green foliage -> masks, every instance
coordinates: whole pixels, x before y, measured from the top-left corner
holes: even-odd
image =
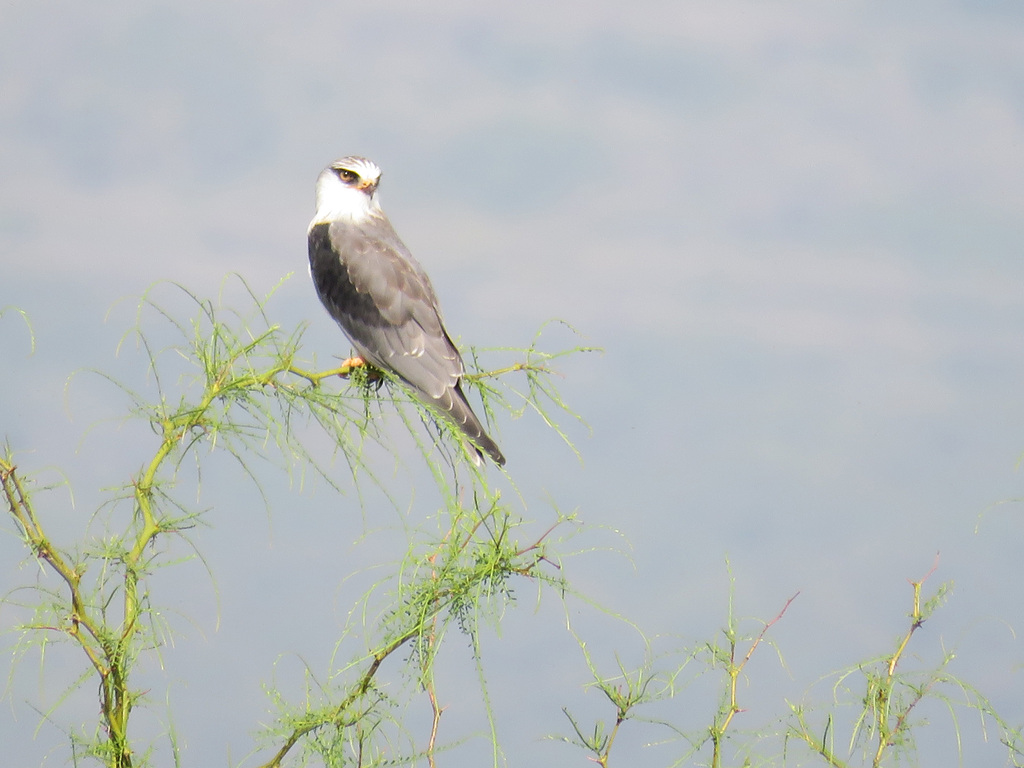
[[[580,644],[594,680],[592,686],[601,692],[615,710],[615,719],[610,728],[602,721],[597,721],[591,730],[584,729],[574,716],[566,711],[574,736],[559,738],[588,752],[592,761],[606,768],[611,764],[611,750],[620,727],[628,721],[643,723],[669,735],[670,741],[683,741],[686,745],[683,754],[672,761],[673,766],[690,764],[710,748],[707,765],[718,768],[727,763],[725,744],[732,737],[734,718],[743,711],[737,686],[756,651],[764,644],[771,644],[769,632],[782,618],[796,597],[791,597],[773,619],[767,622],[754,622],[759,629],[750,633],[734,612],[734,582],[730,573],[730,596],[726,623],[718,637],[652,658],[649,644],[644,663],[632,670],[617,659],[617,672],[608,678],[600,673],[584,643]],[[681,682],[689,671],[698,676],[710,675],[717,679],[718,700],[709,725],[692,731],[683,729],[668,720],[652,718],[642,713],[677,697],[687,685]],[[751,737],[748,732],[746,742],[751,743],[767,738],[766,732]]]
[[[588,732],[567,709],[562,709],[571,724],[574,736],[560,739],[580,748],[589,753],[589,759],[603,768],[607,768],[619,729],[628,720],[633,719],[635,710],[642,705],[665,695],[667,689],[654,673],[649,663],[631,671],[618,659],[618,674],[610,678],[602,677],[586,649],[585,643],[580,645],[594,679],[593,687],[601,692],[614,709],[614,720],[610,728],[604,721],[598,720]]]
[[[351,610],[329,669],[303,668],[302,696],[286,696],[276,684],[265,686],[275,718],[257,734],[248,763],[269,767],[434,765],[438,754],[458,746],[441,736],[443,706],[435,687],[435,661],[451,634],[462,638],[478,674],[493,742],[493,764],[501,762],[480,640],[483,627],[498,627],[524,582],[540,594],[580,597],[562,571],[563,543],[576,530],[565,517],[540,533],[516,511],[523,506],[510,476],[492,466],[478,467],[467,457],[462,439],[382,374],[343,365],[322,370],[302,352],[303,327],[287,332],[269,318],[268,297],[257,297],[238,279],[244,312],[163,284],[143,295],[122,346],[142,350],[148,381],[140,387],[108,378],[129,397],[131,416],[150,427],[154,438],[131,479],[110,492],[71,547],[55,543],[50,514],[39,512],[38,499],[54,508],[53,489],[19,468],[9,447],[0,458],[0,480],[11,519],[39,573],[36,584],[11,591],[2,601],[24,614],[12,652],[17,662],[36,650],[45,668],[51,647],[61,643],[78,653],[83,667],[43,716],[50,720],[72,696],[97,691],[98,719],[68,732],[73,762],[124,768],[160,763],[156,744],[143,744],[133,731],[133,714],[157,698],[136,683],[142,662],[159,658],[176,633],[152,595],[158,579],[200,554],[206,513],[184,500],[215,454],[231,457],[260,490],[267,463],[300,482],[317,478],[339,493],[354,493],[369,517],[367,484],[400,510],[380,468],[413,460],[426,466],[438,500],[404,519],[405,550]],[[952,674],[953,651],[930,663],[914,656],[921,628],[943,605],[949,585],[924,595],[926,577],[915,583],[909,622],[889,652],[833,676],[831,701],[787,704],[788,715],[771,723],[748,723],[744,692],[759,683],[750,663],[785,617],[794,596],[768,621],[741,619],[735,611],[732,577],[725,625],[717,636],[657,655],[641,630],[643,661],[633,667],[616,654],[613,669],[604,672],[590,641],[568,624],[608,715],[589,724],[565,707],[570,733],[557,738],[603,768],[633,763],[620,747],[626,730],[653,731],[660,744],[674,747],[669,765],[774,765],[891,766],[914,761],[927,703],[941,703],[959,735],[961,714],[970,712],[999,733],[1011,764],[1021,765],[1022,733],[1000,718],[984,695]],[[586,347],[547,351],[545,326],[524,349],[469,350],[467,387],[476,391],[492,429],[510,416],[536,415],[575,452],[563,423],[579,421],[560,398],[555,365]],[[697,727],[682,727],[665,711],[698,679],[713,688],[708,718]],[[406,703],[416,696],[430,703],[426,735],[406,723]],[[183,763],[172,721],[168,736],[173,762]],[[483,368],[484,355],[502,360],[496,368]],[[420,450],[402,452],[402,440]]]
[[[835,768],[864,765],[878,768],[916,759],[916,733],[929,723],[925,717],[914,718],[924,703],[930,701],[941,703],[948,714],[950,728],[960,745],[960,715],[970,712],[979,718],[983,729],[987,723],[996,727],[1008,751],[1007,764],[1020,765],[1022,734],[999,716],[988,700],[972,686],[956,677],[949,669],[956,653],[945,649],[936,661],[927,664],[909,655],[909,650],[917,633],[944,603],[952,588],[950,583],[940,584],[928,598],[923,600],[923,588],[934,568],[920,580],[911,582],[913,599],[908,626],[890,653],[835,674],[832,688],[834,709],[827,712],[801,704],[791,705],[792,717],[786,735],[805,745],[826,764]],[[847,722],[851,733],[845,742],[836,743],[836,730]],[[963,764],[964,754],[958,754],[959,763]],[[852,711],[852,719],[843,715]]]
[[[0,308],[0,319],[10,313],[17,314],[26,326],[28,333],[30,345],[30,352],[35,352],[35,335],[29,317],[25,311],[17,307],[10,306]]]
[[[175,538],[197,552],[198,545],[187,538],[204,517],[174,495],[183,468],[191,461],[199,470],[212,452],[230,454],[259,487],[257,460],[268,460],[291,472],[314,473],[339,491],[376,479],[367,448],[391,449],[374,415],[394,404],[417,441],[442,495],[440,536],[411,541],[404,565],[386,587],[390,607],[361,629],[371,640],[369,651],[348,662],[328,686],[307,681],[308,699],[296,704],[273,694],[280,718],[262,740],[274,751],[266,766],[280,766],[287,756],[296,755],[298,765],[315,756],[325,765],[370,765],[417,759],[415,747],[396,759],[389,699],[374,684],[378,671],[406,646],[414,679],[432,695],[431,662],[450,624],[472,639],[482,617],[495,616],[514,598],[514,580],[556,585],[561,582],[545,535],[524,545],[514,538],[519,521],[488,481],[486,470],[475,467],[444,425],[424,442],[416,422],[435,423],[397,384],[373,385],[363,371],[342,367],[319,371],[301,357],[302,327],[288,334],[268,319],[267,299],[258,298],[240,281],[251,305],[243,315],[177,288],[194,310],[185,321],[147,292],[138,305],[136,323],[121,343],[135,342],[145,355],[153,395],[114,381],[130,398],[132,415],[151,425],[157,445],[129,484],[113,492],[86,543],[68,551],[54,544],[35,506],[31,480],[24,479],[9,449],[0,460],[0,477],[9,509],[28,550],[61,584],[43,578],[31,599],[21,601],[36,613],[22,628],[16,655],[59,641],[70,643],[82,652],[90,670],[73,682],[67,694],[93,680],[99,683],[100,722],[92,735],[76,741],[74,753],[117,768],[147,764],[147,751],[134,743],[130,730],[132,711],[146,699],[132,684],[132,673],[143,655],[158,653],[171,634],[150,598],[150,581],[183,559]],[[555,413],[573,418],[551,384],[549,363],[566,353],[541,352],[536,338],[527,350],[505,351],[519,359],[502,369],[473,376],[487,412],[533,410],[562,435]],[[432,765],[440,710],[435,703],[434,726],[427,747],[418,749]],[[329,462],[308,444],[326,434],[334,453]],[[347,481],[336,478],[330,465],[339,457],[347,468]],[[523,381],[525,396],[505,385],[514,377]],[[350,386],[333,384],[352,375]],[[154,315],[165,323],[154,332]]]
[[[991,728],[1007,750],[1007,765],[1024,766],[1024,734],[1003,719],[980,692],[950,671],[956,653],[946,648],[934,664],[914,660],[908,655],[918,630],[943,604],[952,586],[944,583],[925,599],[922,589],[927,577],[914,583],[909,625],[890,653],[854,666],[832,677],[832,701],[788,703],[789,715],[776,721],[739,724],[747,715],[738,684],[743,680],[748,689],[759,685],[747,669],[758,649],[775,645],[769,634],[783,620],[797,596],[790,597],[771,621],[741,620],[734,611],[735,584],[730,575],[730,598],[726,621],[718,637],[654,657],[648,643],[643,663],[632,669],[616,658],[616,671],[609,676],[600,672],[585,641],[579,643],[593,678],[591,688],[600,692],[613,713],[607,721],[599,719],[589,726],[565,709],[572,735],[552,737],[586,752],[590,761],[605,768],[632,762],[625,755],[614,761],[612,751],[623,727],[629,724],[650,734],[649,746],[684,744],[665,764],[675,766],[769,766],[826,765],[836,768],[916,764],[916,742],[929,721],[913,715],[926,703],[941,705],[959,742],[962,715],[973,715],[986,735]],[[718,699],[706,726],[685,729],[665,716],[667,707],[699,678],[710,679]],[[849,739],[837,742],[837,729],[849,728]],[[701,706],[691,695],[684,704],[688,707]],[[970,764],[961,753],[960,764]]]

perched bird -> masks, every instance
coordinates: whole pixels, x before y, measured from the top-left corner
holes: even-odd
[[[372,161],[351,155],[338,160],[321,172],[316,182],[316,211],[308,230],[308,249],[311,275],[320,301],[351,341],[363,361],[376,368],[392,372],[409,387],[417,398],[450,419],[473,444],[473,457],[479,464],[484,451],[500,466],[506,461],[472,410],[460,386],[465,370],[463,360],[444,327],[438,303],[429,278],[398,236],[378,202],[377,189],[382,172]]]

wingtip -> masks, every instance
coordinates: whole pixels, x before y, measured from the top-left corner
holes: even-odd
[[[504,467],[506,463],[506,460],[502,453],[495,448],[491,451],[489,451],[489,455],[496,465],[500,467]]]
[[[480,467],[484,466],[484,458],[485,452],[495,465],[502,468],[506,463],[506,459],[497,447],[492,445],[484,447],[480,447],[471,442],[467,441],[467,445],[468,453],[475,466]]]
[[[482,429],[480,434],[474,441],[473,447],[477,455],[482,459],[485,452],[497,466],[502,467],[506,464],[506,459],[496,444]]]

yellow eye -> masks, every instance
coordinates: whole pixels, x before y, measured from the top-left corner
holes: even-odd
[[[341,180],[347,184],[351,184],[359,179],[358,174],[350,170],[341,168],[335,170],[336,171]]]

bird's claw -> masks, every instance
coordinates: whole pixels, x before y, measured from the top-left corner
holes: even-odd
[[[380,372],[374,367],[370,365],[360,356],[353,356],[342,361],[341,366],[341,371],[338,375],[342,378],[347,379],[353,374],[359,372],[363,378],[356,378],[357,381],[371,387],[375,390],[379,390],[383,384],[384,379]]]
[[[337,375],[342,378],[348,378],[350,375],[353,369],[366,367],[366,363],[364,359],[358,356],[353,356],[342,361],[340,367],[341,372]]]

